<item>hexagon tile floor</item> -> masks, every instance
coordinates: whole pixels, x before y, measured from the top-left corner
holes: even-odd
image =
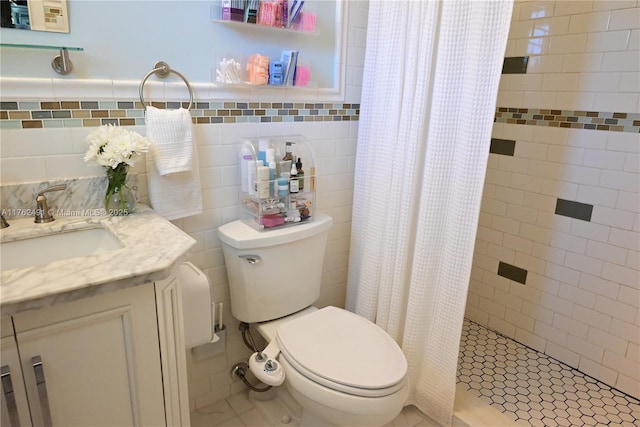
[[[468,390],[514,420],[528,423],[534,426],[552,427],[557,426],[640,426],[640,401],[559,362],[552,358],[498,334],[465,318],[460,348],[457,381],[466,385]]]

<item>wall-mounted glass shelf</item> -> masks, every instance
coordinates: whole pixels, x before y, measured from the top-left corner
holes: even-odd
[[[24,44],[0,43],[0,47],[24,48],[33,49],[59,50],[78,51],[84,51],[84,48],[79,47],[59,46],[44,45]]]
[[[320,34],[316,31],[307,31],[284,27],[279,27],[248,23],[239,21],[229,20],[216,19],[212,19],[212,22],[229,26],[244,30],[270,31],[287,33],[291,33],[314,36],[318,36]]]
[[[84,51],[84,49],[80,47],[54,46],[48,45],[22,44],[0,43],[0,47],[20,48],[33,49],[55,50],[59,51],[59,55],[54,57],[51,63],[53,70],[59,74],[66,75],[72,71],[73,65],[69,57],[68,51]]]

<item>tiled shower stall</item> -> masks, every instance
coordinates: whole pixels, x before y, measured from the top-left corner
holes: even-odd
[[[506,56],[516,58],[529,57],[525,72],[515,69],[502,77],[478,231],[466,316],[474,321],[541,352],[629,395],[640,397],[640,133],[640,8],[636,1],[519,1],[515,3]]]

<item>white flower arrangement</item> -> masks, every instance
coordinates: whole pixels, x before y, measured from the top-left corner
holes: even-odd
[[[136,132],[130,131],[122,127],[111,125],[102,125],[86,137],[86,141],[90,145],[84,157],[84,161],[92,161],[101,166],[109,168],[115,169],[121,164],[125,164],[132,167],[138,159],[140,154],[148,151],[150,141]]]

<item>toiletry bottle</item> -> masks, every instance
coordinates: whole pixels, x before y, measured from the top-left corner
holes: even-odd
[[[260,199],[264,199],[268,198],[272,195],[269,191],[270,187],[269,182],[269,169],[267,166],[259,165],[257,168],[257,195]]]
[[[315,178],[316,174],[315,167],[311,167],[310,171],[311,175],[310,180],[310,191],[313,192],[315,191]]]
[[[271,148],[266,149],[266,160],[265,165],[266,165],[270,162],[275,162],[275,149],[270,147]]]
[[[302,161],[300,157],[298,157],[297,160],[296,165],[298,181],[298,186],[300,191],[304,191],[304,173],[303,168]]]
[[[278,176],[281,176],[285,175],[289,178],[291,167],[291,161],[287,160],[282,160],[278,162],[277,172]]]
[[[276,164],[273,160],[271,163],[270,161],[268,165],[269,171],[269,182],[270,194],[274,196],[275,197],[277,197],[277,193],[276,174]]]
[[[270,143],[268,139],[264,138],[260,138],[258,141],[258,151],[257,156],[258,160],[262,160],[264,165],[266,165],[268,160],[267,159],[267,151],[270,147]]]
[[[292,161],[292,164],[294,159],[292,153],[292,144],[296,144],[293,142],[285,142],[286,147],[285,148],[285,156],[283,157],[283,161],[284,160]]]
[[[289,177],[283,174],[277,179],[277,185],[278,195],[279,197],[283,197],[288,196],[289,192]]]
[[[248,193],[249,191],[249,169],[251,166],[250,162],[255,161],[253,153],[251,149],[245,144],[241,150],[241,160],[240,158],[241,166],[240,164],[241,172],[241,191]]]
[[[258,177],[257,172],[257,168],[263,165],[261,160],[257,160],[249,162],[248,173],[248,193],[253,196],[257,195],[257,179]]]
[[[299,192],[299,182],[297,173],[296,164],[292,162],[290,175],[289,184],[289,192],[294,194]]]
[[[275,151],[272,147],[266,150],[266,157],[267,159],[265,164],[269,169],[269,179],[270,195],[277,196],[277,190],[276,186],[275,181],[277,177],[275,157]]]

